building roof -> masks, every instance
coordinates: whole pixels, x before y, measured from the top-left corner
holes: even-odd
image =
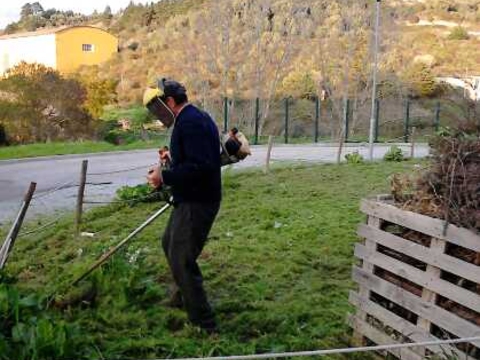
[[[66,25],[64,26],[48,28],[44,28],[36,31],[28,32],[17,33],[0,36],[0,40],[11,39],[26,37],[31,37],[36,36],[53,34],[67,30],[75,28],[92,28],[107,32],[104,29],[97,27],[85,25],[71,26]]]

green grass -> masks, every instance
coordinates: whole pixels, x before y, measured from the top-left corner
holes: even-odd
[[[158,208],[159,204],[143,204],[132,207],[107,206],[87,212],[83,230],[96,233],[95,237],[74,239],[72,221],[66,221],[42,233],[18,240],[3,276],[3,282],[8,281],[10,292],[19,292],[20,316],[11,315],[10,324],[20,322],[47,329],[49,320],[56,332],[44,330],[35,341],[58,346],[57,358],[73,357],[77,359],[118,359],[207,356],[321,349],[348,346],[351,332],[346,323],[347,314],[353,310],[348,301],[348,291],[354,287],[351,277],[356,228],[365,218],[359,211],[359,201],[367,196],[386,192],[389,186],[388,178],[392,173],[411,171],[414,163],[374,163],[336,166],[332,165],[280,168],[267,175],[251,170],[238,173],[227,171],[224,176],[224,198],[221,210],[200,260],[209,297],[216,311],[221,333],[215,337],[210,337],[187,325],[185,312],[163,306],[161,302],[166,299],[170,275],[158,241],[167,219],[161,218],[141,234],[125,249],[78,286],[70,288],[66,285],[80,274],[105,250],[122,239]],[[1,326],[2,316],[0,306],[0,348],[8,346],[3,356],[20,359],[20,349],[27,349],[18,334],[14,342],[7,330]],[[49,307],[42,310],[27,308],[29,296],[56,293]],[[366,354],[344,356],[331,356],[324,359],[366,359]],[[48,347],[34,343],[31,348],[39,348],[37,359],[46,358],[45,352]],[[94,294],[95,301],[74,301],[83,295]],[[65,338],[68,345],[62,351],[64,342],[49,341],[53,337]],[[58,305],[67,301],[73,304],[68,307]],[[20,329],[27,334],[25,326]]]
[[[165,144],[161,140],[139,141],[141,140],[123,145],[115,145],[105,142],[86,141],[78,142],[64,142],[42,143],[4,147],[0,147],[0,160],[34,157],[71,154],[77,154],[92,153],[124,150],[145,149],[158,147]]]

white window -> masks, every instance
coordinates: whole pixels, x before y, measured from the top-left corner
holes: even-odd
[[[82,44],[82,51],[85,52],[93,52],[94,50],[94,45],[92,44]]]

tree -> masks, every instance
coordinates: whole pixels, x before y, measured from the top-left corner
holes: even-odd
[[[20,30],[19,29],[18,23],[9,23],[5,28],[5,34],[12,34]]]
[[[43,14],[44,10],[42,6],[39,2],[34,2],[36,3],[32,3],[31,6],[32,15],[37,16],[41,16]]]
[[[33,11],[32,6],[30,3],[25,3],[21,8],[20,17],[21,15],[21,20],[23,20],[27,18],[32,15],[33,15]]]
[[[422,63],[414,63],[408,68],[403,75],[403,79],[406,85],[409,92],[410,96],[417,98],[418,97],[431,97],[437,94],[439,87],[432,72],[428,66]]]
[[[314,99],[316,92],[316,86],[313,75],[310,71],[306,70],[296,70],[291,72],[284,78],[282,82],[281,93],[284,97],[291,96],[296,98],[309,99]]]
[[[10,137],[16,142],[45,141],[55,139],[65,139],[82,137],[87,134],[91,128],[91,119],[82,107],[85,99],[85,91],[79,82],[73,79],[65,79],[56,71],[39,64],[30,64],[23,62],[8,71],[0,81],[0,90],[3,94],[0,106],[0,119]]]
[[[86,92],[85,100],[83,104],[84,109],[95,119],[101,118],[104,112],[104,107],[107,105],[113,104],[117,102],[117,95],[116,90],[117,82],[109,79],[102,79],[98,77],[96,68],[90,68],[81,74],[75,77],[83,86]]]
[[[113,17],[111,7],[108,5],[107,5],[103,12],[103,17],[107,19],[111,19]]]
[[[142,17],[144,26],[145,26],[149,27],[156,18],[156,13],[155,9],[153,5],[149,5],[146,9]]]
[[[47,10],[42,13],[42,17],[48,20],[54,15],[58,12],[57,11],[55,8],[51,8]]]

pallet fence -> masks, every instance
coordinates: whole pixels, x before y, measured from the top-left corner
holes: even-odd
[[[358,285],[358,291],[351,291],[349,301],[356,307],[356,314],[349,316],[348,322],[354,331],[354,340],[357,344],[374,343],[380,345],[395,343],[432,341],[448,338],[452,339],[480,335],[480,236],[466,229],[447,224],[441,220],[403,210],[383,200],[363,200],[360,210],[367,215],[367,223],[359,226],[358,234],[364,241],[355,245],[355,255],[360,265],[354,266],[352,277]],[[480,342],[454,346],[448,345],[388,350],[394,357],[407,360],[418,360],[434,355],[440,358],[480,359]]]

